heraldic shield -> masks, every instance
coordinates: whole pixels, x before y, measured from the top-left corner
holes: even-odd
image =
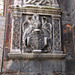
[[[49,52],[51,50],[51,44],[50,44],[51,42],[50,42],[50,37],[46,35],[50,35],[51,33],[49,29],[46,29],[47,27],[46,27],[48,24],[42,23],[39,21],[39,16],[38,15],[33,15],[33,16],[28,18],[28,20],[25,22],[26,24],[28,23],[29,26],[26,29],[24,29],[24,33],[23,33],[23,43],[24,43],[24,46],[25,48],[24,49],[25,49],[25,52],[31,52],[32,53],[33,52],[33,53]],[[25,27],[22,27],[25,28]],[[26,23],[26,22],[28,22]],[[49,25],[50,26],[50,24]],[[45,25],[47,25],[45,26]],[[44,21],[43,21],[44,22]],[[48,27],[49,28],[49,27]],[[51,29],[51,28],[50,29]]]

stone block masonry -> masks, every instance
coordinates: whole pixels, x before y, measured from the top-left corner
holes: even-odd
[[[3,47],[4,37],[5,24],[5,17],[1,16],[0,17],[0,72],[1,70],[2,58]]]

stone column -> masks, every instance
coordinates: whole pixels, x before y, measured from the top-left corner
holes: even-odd
[[[21,13],[17,12],[15,13],[13,13],[12,16],[12,30],[11,43],[11,51],[10,49],[11,54],[13,52],[17,53],[15,52],[20,53],[21,53],[20,47],[21,45],[20,46],[21,40],[21,21],[22,23],[21,16],[22,16]]]
[[[61,50],[61,30],[60,17],[62,16],[58,15],[53,15],[52,17],[53,29],[53,53],[63,53]]]

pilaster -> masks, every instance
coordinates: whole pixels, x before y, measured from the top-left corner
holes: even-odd
[[[20,46],[21,40],[21,25],[22,19],[21,21],[22,15],[22,14],[17,11],[16,11],[12,13],[12,33],[11,42],[12,40],[11,44],[11,48],[10,53],[16,52],[17,53],[21,53],[21,48],[20,50],[21,46],[20,48],[21,44]]]
[[[64,52],[62,51],[61,50],[61,26],[60,21],[61,15],[52,15],[52,19],[53,29],[53,53],[59,53],[59,54]]]

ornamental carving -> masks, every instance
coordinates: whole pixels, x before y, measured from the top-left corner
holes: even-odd
[[[17,37],[20,37],[20,31],[19,33],[20,29],[20,18],[19,17],[15,17],[14,19],[14,23],[13,30],[14,31],[13,34],[13,43],[12,48],[15,49],[19,49],[20,47],[20,38]]]
[[[60,23],[59,25],[60,21],[59,19],[55,19],[54,22],[54,50],[59,51],[57,50],[61,50],[61,37],[60,34],[61,36],[60,32],[61,34],[60,29]]]
[[[42,17],[42,19],[40,23],[39,16],[38,14],[34,14],[33,16],[28,16],[26,22],[25,20],[22,26],[23,34],[23,39],[22,37],[23,41],[24,47],[25,52],[50,52],[51,50],[51,46],[52,32],[52,26],[50,22],[49,24],[46,17]]]
[[[46,6],[53,7],[53,5],[56,6],[58,6],[58,4],[57,0],[14,0],[14,6],[21,6],[19,7],[24,6],[38,6],[36,7],[42,6]]]
[[[26,4],[39,5],[48,5],[46,6],[50,5],[50,1],[48,0],[24,0],[25,5]]]

